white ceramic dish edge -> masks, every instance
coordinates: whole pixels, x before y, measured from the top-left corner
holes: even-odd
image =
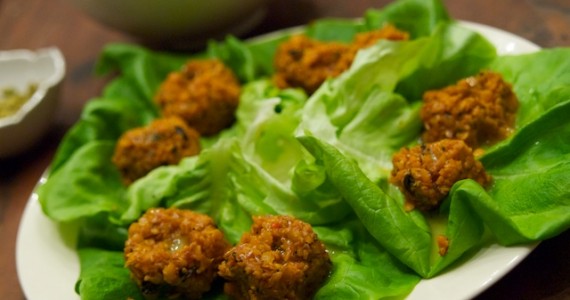
[[[0,65],[2,69],[0,76],[0,88],[12,87],[20,91],[26,90],[31,83],[37,84],[37,89],[26,103],[14,114],[0,119],[0,157],[7,157],[19,153],[35,142],[49,127],[56,109],[59,95],[59,87],[65,75],[65,61],[63,55],[57,47],[41,48],[35,51],[23,49],[0,51]]]
[[[13,115],[4,118],[0,118],[0,126],[16,123],[20,122],[26,115],[45,95],[47,91],[61,82],[65,74],[65,61],[63,55],[59,49],[55,47],[51,47],[47,48],[43,48],[35,51],[25,49],[21,49],[4,51],[0,51],[0,63],[7,61],[12,61],[17,60],[24,61],[32,65],[42,60],[51,60],[53,69],[50,75],[44,78],[37,78],[38,82],[38,88],[29,100]],[[25,88],[22,83],[28,84],[35,79],[23,79],[17,78],[18,82],[9,84],[18,88]]]

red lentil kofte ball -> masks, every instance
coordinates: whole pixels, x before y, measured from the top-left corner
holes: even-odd
[[[434,143],[426,144],[410,148],[403,148],[393,156],[393,169],[391,173],[390,182],[398,187],[405,196],[406,200],[406,209],[411,210],[415,208],[426,211],[437,207],[450,190],[454,183],[460,180],[470,178],[485,186],[491,181],[491,177],[486,173],[482,164],[474,158],[472,149],[461,140],[445,139]]]
[[[112,160],[120,172],[124,183],[128,185],[159,166],[177,164],[182,158],[195,155],[200,152],[200,136],[198,132],[187,126],[183,120],[175,117],[154,120],[147,126],[132,129],[124,133],[117,142]]]
[[[310,299],[325,281],[329,274],[332,264],[324,245],[318,238],[309,224],[289,216],[258,216],[253,218],[254,222],[249,233],[245,233],[238,244],[224,255],[224,260],[219,268],[219,274],[228,281],[224,285],[224,292],[235,299]]]
[[[379,29],[357,34],[351,43],[345,43],[329,41],[321,41],[310,38],[305,35],[296,35],[284,42],[280,44],[276,52],[274,62],[276,72],[274,76],[274,82],[279,88],[298,87],[303,89],[308,94],[314,93],[326,79],[335,78],[350,68],[353,61],[358,50],[372,45],[381,39],[396,40],[408,40],[409,34],[396,28],[389,24]]]
[[[497,142],[509,136],[513,129],[519,104],[510,84],[504,81],[500,74],[488,71],[484,71],[475,76],[469,77],[443,89],[428,91],[423,96],[424,104],[421,111],[421,116],[425,129],[422,138],[424,143],[434,142],[443,139],[461,139],[474,149]]]
[[[336,77],[349,68],[353,60],[355,51],[347,44],[336,42],[324,42],[315,40],[304,35],[295,35],[286,41],[280,44],[276,52],[274,62],[276,72],[274,76],[274,82],[279,88],[298,87],[303,89],[308,94],[315,92],[326,79]]]
[[[232,125],[235,119],[235,112],[238,106],[241,87],[234,73],[220,61],[215,59],[205,59],[203,60],[192,60],[186,63],[181,71],[173,72],[168,75],[166,79],[160,86],[155,96],[155,100],[164,116],[178,116],[185,120],[189,126],[194,127],[201,135],[211,136]]]
[[[129,227],[127,240],[125,246],[125,254],[126,266],[145,297],[197,299],[210,289],[212,283],[217,276],[218,265],[222,261],[224,253],[230,248],[230,244],[226,241],[222,232],[217,228],[212,219],[208,216],[191,211],[172,208],[151,208],[140,219]]]
[[[370,31],[359,33],[356,35],[352,43],[354,47],[358,49],[365,48],[371,46],[381,40],[400,41],[404,41],[409,39],[409,33],[401,30],[391,24],[387,23],[382,28]]]

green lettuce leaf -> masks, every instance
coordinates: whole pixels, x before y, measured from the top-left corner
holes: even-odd
[[[408,0],[404,1],[395,1],[381,9],[371,9],[366,12],[365,17],[367,28],[378,28],[382,26],[386,23],[390,23],[410,33],[412,39],[430,35],[440,23],[451,21],[446,9],[440,0]]]
[[[482,216],[501,243],[507,245],[547,239],[564,231],[570,227],[570,142],[570,122],[566,121],[570,111],[570,92],[566,101],[553,107],[535,121],[520,129],[512,139],[481,158],[486,168],[494,176],[494,184],[488,195],[484,194],[471,204],[483,212]]]
[[[129,270],[124,267],[124,255],[122,251],[111,251],[94,248],[84,248],[78,250],[81,269],[80,279],[76,285],[76,292],[81,295],[81,299],[89,300],[94,299],[133,299],[140,300],[144,299],[139,289],[131,279]]]
[[[378,299],[390,297],[400,297],[409,293],[419,281],[420,277],[383,249],[369,234],[358,219],[353,217],[348,219],[340,225],[328,227],[314,227],[315,231],[327,246],[333,263],[333,269],[329,278],[316,295],[314,299]]]
[[[168,73],[178,69],[189,59],[189,55],[178,55],[170,53],[164,53],[154,52],[135,45],[123,44],[111,44],[106,46],[100,57],[95,70],[100,74],[107,74],[111,72],[120,70],[122,76],[128,79],[133,88],[139,93],[139,100],[143,100],[148,107],[153,107],[152,100],[156,90]]]
[[[350,205],[371,235],[391,254],[422,276],[426,276],[429,272],[429,262],[431,243],[431,238],[427,224],[416,222],[418,219],[409,218],[402,205],[384,193],[377,185],[370,181],[355,163],[344,156],[334,147],[315,138],[306,136],[307,137],[299,137],[299,141],[314,155],[316,159],[322,161],[327,171],[327,175],[344,198]]]
[[[58,221],[71,221],[105,212],[115,215],[119,214],[128,206],[123,197],[125,189],[121,182],[119,171],[109,162],[114,150],[114,141],[95,141],[86,144],[75,151],[66,164],[53,173],[45,183],[39,186],[38,190],[39,200],[46,215]]]
[[[417,62],[418,66],[413,69],[413,73],[397,83],[396,92],[401,94],[410,101],[420,100],[424,92],[430,89],[439,88],[454,83],[458,80],[476,74],[496,58],[496,50],[492,44],[479,34],[461,26],[461,24],[454,22],[441,24],[435,28],[433,34],[434,38],[430,39],[430,44],[425,47],[424,52]]]

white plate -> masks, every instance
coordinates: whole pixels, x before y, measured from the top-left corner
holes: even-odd
[[[23,214],[18,234],[16,249],[16,258],[18,275],[24,292],[28,300],[64,300],[79,299],[74,290],[74,286],[79,274],[79,264],[77,255],[73,246],[77,233],[77,227],[72,224],[60,225],[52,222],[43,214],[35,192],[30,198]],[[486,289],[508,272],[527,256],[533,249],[534,245],[507,248],[495,245],[482,249],[467,262],[432,279],[421,281],[406,299],[466,299],[471,298]],[[499,54],[520,54],[536,51],[541,48],[528,41],[510,33],[489,26],[468,22],[462,22],[466,27],[476,30],[485,36],[497,47]]]

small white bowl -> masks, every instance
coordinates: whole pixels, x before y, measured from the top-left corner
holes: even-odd
[[[58,48],[44,48],[36,51],[26,50],[16,50],[0,51],[0,89],[13,88],[21,92],[27,90],[30,84],[36,84],[37,88],[29,100],[14,114],[0,118],[0,158],[4,158],[18,154],[32,146],[44,135],[51,125],[58,102],[60,85],[65,73],[65,59]]]

